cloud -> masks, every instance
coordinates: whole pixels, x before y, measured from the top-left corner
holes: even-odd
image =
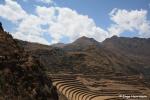
[[[13,35],[14,37],[19,39],[32,42],[36,42],[44,44],[49,44],[49,43],[44,37],[45,31],[46,30],[42,29],[41,25],[43,25],[43,21],[41,19],[34,15],[27,15],[29,16],[24,19],[23,20],[16,29],[16,30]]]
[[[47,4],[53,4],[55,2],[52,0],[34,0],[35,2],[39,2]],[[22,0],[25,2],[30,1],[28,0]]]
[[[5,4],[4,5],[0,5],[0,15],[1,17],[10,21],[14,22],[14,23],[19,21],[20,20],[21,20],[28,15],[26,13],[18,3],[11,0],[5,0]]]
[[[53,0],[38,0],[41,2],[51,4],[53,3]]]
[[[43,23],[43,21],[35,15],[29,14],[16,2],[11,0],[5,0],[5,4],[2,5],[1,3],[0,8],[0,16],[5,19],[10,21],[16,24],[17,27],[15,27],[15,31],[11,33],[15,38],[27,41],[36,42],[44,44],[49,44],[49,42],[47,42],[47,41],[44,37],[44,31],[46,31],[42,29],[41,26]]]
[[[0,5],[3,9],[7,8],[11,9],[10,8],[18,7],[16,8],[20,10],[6,10],[7,16],[8,17],[4,17],[4,18],[13,22],[13,21],[17,21],[20,20],[15,29],[15,32],[12,34],[15,38],[33,42],[37,42],[41,43],[46,44],[56,43],[59,42],[65,37],[69,38],[69,41],[67,42],[71,42],[78,38],[82,36],[86,36],[95,38],[96,40],[101,41],[105,39],[108,35],[107,31],[106,31],[101,28],[96,26],[94,20],[90,18],[86,15],[82,15],[73,10],[69,8],[53,7],[43,7],[37,6],[35,11],[35,15],[31,14],[29,14],[25,11],[22,8],[18,3],[14,1],[6,0],[4,5]],[[19,14],[19,16],[22,11],[24,16],[21,16],[15,19],[10,17],[12,17],[13,16],[8,16],[9,15],[13,12],[15,17],[16,16],[15,14]],[[45,39],[44,35],[49,32],[48,36],[52,38],[51,42],[49,42]],[[44,29],[41,27],[44,25],[48,26]],[[3,17],[3,15],[1,12],[0,16]],[[13,5],[11,5],[9,3],[10,1]]]
[[[54,43],[61,42],[61,39],[65,37],[69,38],[69,41],[67,42],[71,42],[78,38],[82,36],[94,37],[96,40],[101,41],[105,39],[108,35],[108,33],[104,30],[101,28],[96,26],[94,20],[88,17],[89,16],[79,14],[75,11],[69,8],[52,7],[46,8],[48,7],[43,7],[37,6],[36,8],[36,12],[38,16],[44,23],[45,24],[49,26],[47,29],[47,31],[51,37],[52,39],[51,43]]]
[[[112,24],[105,30],[100,27],[97,26],[92,18],[88,17],[90,16],[80,14],[74,10],[71,9],[66,7],[57,7],[53,6],[49,7],[40,6],[36,6],[34,14],[30,14],[25,11],[16,1],[9,0],[5,0],[5,4],[0,4],[0,17],[1,17],[12,22],[16,24],[14,28],[15,31],[12,32],[13,37],[27,41],[34,42],[36,42],[44,44],[50,44],[54,43],[61,42],[62,39],[67,38],[69,43],[82,36],[84,36],[91,37],[96,39],[96,40],[101,42],[105,39],[114,35],[116,35],[120,36],[122,32],[129,31],[133,32],[137,31],[139,37],[146,37],[146,38],[150,37],[150,23],[147,19],[147,13],[149,13],[145,10],[133,10],[129,11],[124,9],[118,9],[116,8],[112,10],[109,14],[111,20],[112,20],[113,24]],[[51,38],[48,41],[47,38]]]
[[[55,21],[56,17],[56,8],[54,7],[50,7],[50,8],[38,6],[36,8],[36,13],[39,18],[43,21],[43,23],[51,25],[49,24],[51,24]]]
[[[78,38],[82,36],[85,36],[92,37],[99,41],[102,41],[107,37],[108,33],[104,30],[101,28],[96,26],[94,20],[85,15],[78,14],[77,12],[73,10],[68,8],[64,8],[56,7],[55,10],[56,13],[57,11],[57,17],[55,17],[54,22],[50,25],[49,30],[48,30],[51,35],[51,36],[53,39],[52,43],[59,42],[60,42],[60,40],[64,37],[68,37],[70,41],[71,42]]]
[[[111,20],[115,23],[111,25],[112,26],[108,28],[108,30],[111,34],[112,32],[112,35],[118,35],[118,36],[122,33],[126,31],[137,32],[139,33],[137,33],[139,37],[144,37],[146,38],[150,37],[150,21],[147,20],[147,11],[145,10],[134,10],[128,11],[124,9],[123,10],[115,8],[115,9],[112,10],[109,15],[110,15]]]

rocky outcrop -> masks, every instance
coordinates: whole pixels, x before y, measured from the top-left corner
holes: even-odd
[[[48,100],[46,99],[54,100],[58,100],[57,91],[52,85],[52,81],[48,78],[44,71],[44,66],[40,64],[40,62],[35,58],[30,55],[26,52],[24,50],[18,43],[17,41],[13,39],[11,35],[9,33],[5,32],[1,24],[0,25],[0,99],[3,100]]]

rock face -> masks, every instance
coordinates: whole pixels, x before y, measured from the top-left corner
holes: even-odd
[[[149,61],[150,57],[150,39],[134,38],[128,38],[112,36],[114,37],[107,39],[101,43],[98,42],[92,38],[82,37],[78,39],[74,42],[66,45],[62,48],[58,48],[51,46],[45,46],[45,48],[41,45],[41,48],[35,48],[32,46],[34,50],[29,48],[24,50],[26,50],[32,55],[39,59],[41,63],[45,66],[53,73],[60,73],[69,72],[74,73],[93,74],[101,75],[102,74],[107,75],[107,74],[111,75],[116,75],[120,74],[131,75],[138,74],[150,75],[150,65]],[[32,45],[32,42],[28,44]],[[27,45],[23,45],[24,48]],[[18,43],[20,44],[19,40]]]
[[[58,100],[58,98],[56,90],[52,85],[52,84],[51,80],[47,77],[44,71],[44,67],[39,63],[38,59],[35,58],[30,55],[26,52],[25,52],[23,48],[18,45],[17,41],[13,39],[11,35],[9,33],[5,32],[1,24],[0,25],[0,99],[3,100],[48,100],[46,99],[54,100]]]

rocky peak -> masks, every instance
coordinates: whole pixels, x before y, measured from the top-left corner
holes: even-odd
[[[0,31],[4,31],[3,26],[2,28],[2,23],[0,21]]]
[[[94,44],[97,43],[95,44],[99,43],[93,38],[90,38],[85,36],[83,36],[79,38],[74,42],[72,42],[76,44],[81,43],[90,44]]]
[[[18,55],[21,50],[18,46],[17,43],[9,33],[5,32],[3,28],[1,22],[0,25],[0,52],[1,52],[0,56],[9,56],[9,58],[12,58],[10,56],[13,56]]]
[[[0,24],[0,39],[4,38],[4,35],[6,35],[3,28],[1,21]]]
[[[64,50],[66,50],[73,51],[71,50],[76,51],[82,50],[81,51],[86,49],[90,47],[90,46],[94,46],[99,47],[101,44],[97,41],[95,39],[84,36],[83,36],[79,38],[72,43],[68,44],[69,45],[64,46]]]

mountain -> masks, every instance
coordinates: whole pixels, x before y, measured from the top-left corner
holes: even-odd
[[[72,44],[77,45],[81,44],[80,45],[80,46],[84,46],[93,45],[98,45],[99,43],[93,38],[89,38],[85,36],[83,36],[79,38],[72,43]]]
[[[119,37],[114,36],[110,38],[109,38],[104,41],[103,41],[102,45],[106,48],[110,50],[116,54],[124,55],[125,59],[129,59],[130,61],[129,65],[130,64],[132,63],[135,67],[134,69],[138,70],[138,71],[146,74],[150,73],[148,71],[150,68],[150,61],[149,63],[150,55],[150,38],[144,39],[146,38],[141,38],[133,37],[135,38]]]
[[[0,25],[0,69],[0,99],[3,100],[44,100],[49,99],[54,100],[58,100],[58,96],[55,87],[52,86],[52,82],[47,76],[45,72],[45,68],[39,63],[38,59],[35,58],[28,54],[23,48],[19,46],[17,41],[14,39],[12,37],[9,33],[5,32],[1,24]]]
[[[52,48],[52,47],[45,45],[37,43],[31,43],[29,42],[16,39],[15,39],[20,47],[23,47],[25,51],[32,51],[40,49],[48,50]]]
[[[120,37],[114,36],[111,38],[109,38],[104,41],[103,42],[102,44],[109,49],[110,49],[114,51],[120,52],[131,56],[144,57],[150,57],[150,50],[149,52],[150,48],[150,38],[146,39],[145,38],[141,38],[133,37],[135,38]]]
[[[149,39],[139,38],[115,37],[117,36],[114,36],[110,38],[109,38],[102,42],[98,42],[92,38],[89,38],[84,36],[69,44],[67,44],[63,47],[59,47],[47,46],[45,44],[43,49],[43,45],[35,44],[33,44],[38,46],[38,48],[34,48],[32,45],[31,48],[25,49],[27,51],[33,56],[40,60],[40,64],[41,63],[45,66],[47,66],[47,69],[51,71],[53,73],[80,73],[84,74],[111,75],[136,75],[134,74],[141,75],[139,74],[149,75],[150,66],[149,59],[150,59],[149,54],[150,47]],[[27,45],[23,45],[24,48]],[[34,43],[29,43],[30,45]],[[49,48],[47,49],[44,48]]]
[[[89,38],[84,36],[82,37],[81,37],[74,41],[74,42],[67,45],[63,47],[63,49],[71,51],[73,50],[74,52],[74,50],[81,51],[86,48],[90,46],[96,45],[94,46],[99,46],[99,41],[98,43],[95,39],[91,38]]]

